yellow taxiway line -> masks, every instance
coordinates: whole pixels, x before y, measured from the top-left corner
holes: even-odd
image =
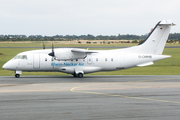
[[[180,102],[174,101],[162,100],[156,99],[152,99],[140,97],[134,97],[121,95],[107,94],[106,93],[94,92],[87,91],[77,90],[76,89],[84,87],[96,85],[105,84],[110,84],[108,83],[99,83],[97,84],[91,84],[79,86],[71,88],[70,91],[75,92],[83,93],[94,94],[103,95],[117,97],[129,98],[134,99],[146,100],[151,101],[164,102],[169,103],[173,103],[180,104]],[[164,79],[157,79],[145,80],[131,81],[129,82],[148,82],[146,81],[150,82],[148,81],[154,81],[165,80],[174,79],[172,78],[166,78]],[[178,79],[180,79],[179,77]],[[128,81],[127,83],[129,83]]]

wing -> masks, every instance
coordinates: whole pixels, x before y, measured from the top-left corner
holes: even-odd
[[[73,49],[70,51],[74,52],[83,53],[97,53],[99,52],[89,50],[79,49]]]

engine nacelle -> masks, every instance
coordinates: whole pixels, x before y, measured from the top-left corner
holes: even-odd
[[[71,60],[78,59],[82,59],[86,58],[87,54],[82,52],[72,52],[72,48],[61,48],[59,49],[55,49],[54,52],[54,56],[56,60]]]

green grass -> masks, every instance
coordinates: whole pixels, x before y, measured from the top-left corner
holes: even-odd
[[[100,72],[89,74],[92,75],[180,75],[180,48],[165,48],[163,54],[166,55],[170,55],[173,57],[159,61],[154,62],[154,65],[143,67],[137,67],[129,69],[117,71],[104,72]],[[30,50],[34,50],[34,48],[0,48],[0,53],[2,53],[3,55],[0,54],[0,75],[3,76],[8,76],[13,74],[12,71],[10,71],[2,69],[3,64],[12,58],[18,53]],[[51,72],[23,72],[23,75],[66,75],[65,73],[55,72],[57,73]],[[37,47],[42,43],[33,43],[33,47],[37,46]],[[11,44],[11,47],[14,47],[19,44]],[[23,43],[19,46],[23,47],[21,46],[25,47],[24,43]],[[3,43],[2,47],[6,47],[6,44]],[[72,47],[76,47],[74,44]],[[28,45],[25,46],[28,47]],[[97,48],[100,49],[102,48]],[[31,46],[30,44],[29,46]]]
[[[101,46],[106,47],[111,47],[126,46],[134,46],[138,44],[62,44],[55,42],[53,42],[54,47],[103,47]],[[41,47],[43,46],[43,42],[36,42],[32,41],[34,42],[24,43],[20,43],[16,42],[12,43],[6,43],[0,42],[0,47]],[[52,47],[52,43],[50,42],[44,42],[45,46],[48,47]]]
[[[106,44],[108,43],[104,44],[92,44],[94,43],[90,44],[60,44],[59,42],[55,41],[54,43],[53,41],[54,47],[112,47],[125,46],[123,47],[130,46],[135,46],[138,44],[128,43],[130,44],[123,43],[125,44]],[[6,42],[8,43],[2,42],[0,42],[0,47],[42,47],[43,45],[43,41],[27,41],[25,42],[8,42],[10,43]],[[52,47],[52,42],[50,41],[44,41],[45,46],[48,47]],[[180,44],[166,44],[166,46],[180,46]],[[93,41],[94,40],[90,41],[93,42]]]

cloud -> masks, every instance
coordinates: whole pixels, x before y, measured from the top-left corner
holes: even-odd
[[[179,5],[180,2],[176,0],[158,0],[160,1],[152,0],[133,0],[135,1],[129,0],[92,0],[30,0],[3,0],[0,5],[0,16],[1,28],[2,34],[16,34],[23,33],[28,35],[31,34],[38,34],[47,35],[64,34],[62,35],[71,34],[75,34],[79,35],[84,34],[91,34],[96,35],[101,34],[105,34],[109,35],[113,34],[142,34],[146,33],[159,21],[165,19],[169,19],[173,20],[179,24],[180,18],[177,13],[180,11]],[[175,28],[176,32],[178,32],[179,28]]]

